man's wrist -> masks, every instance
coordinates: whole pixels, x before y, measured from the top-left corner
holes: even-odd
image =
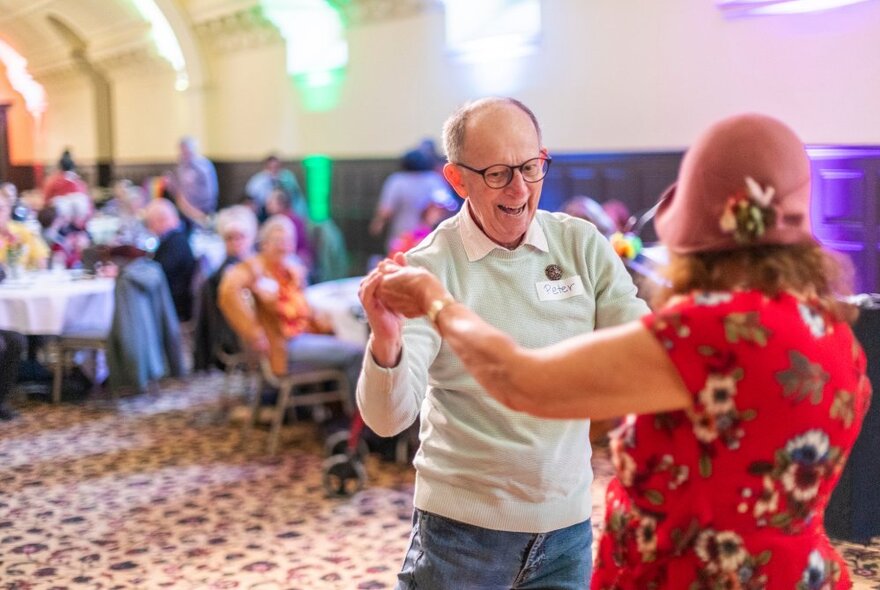
[[[378,366],[388,369],[396,367],[400,361],[402,349],[401,343],[399,339],[395,340],[377,339],[373,333],[368,344],[368,349],[373,360]]]

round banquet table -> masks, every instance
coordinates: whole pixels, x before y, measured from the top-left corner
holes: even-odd
[[[363,277],[353,277],[323,282],[308,286],[305,290],[305,294],[310,306],[315,313],[327,315],[333,327],[335,335],[342,340],[361,345],[366,344],[368,336],[367,324],[360,317],[361,304],[358,298],[358,288]]]
[[[29,335],[59,335],[72,332],[108,332],[112,321],[115,279],[88,276],[76,271],[30,271],[16,279],[8,278],[0,284],[0,329],[10,330]]]

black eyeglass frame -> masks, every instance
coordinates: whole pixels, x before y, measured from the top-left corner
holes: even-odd
[[[544,179],[549,171],[550,164],[552,163],[552,157],[548,155],[542,155],[528,160],[517,166],[513,166],[502,164],[494,164],[482,169],[477,169],[459,162],[454,164],[480,175],[484,182],[489,188],[498,189],[506,188],[513,180],[515,171],[519,170],[524,182],[533,183],[539,182]],[[498,186],[494,186],[490,184],[485,175],[486,171],[499,166],[505,166],[509,171],[509,176],[506,182],[502,185]],[[543,175],[539,178],[534,180],[527,180],[523,174],[523,167],[536,160],[541,160],[545,162]]]

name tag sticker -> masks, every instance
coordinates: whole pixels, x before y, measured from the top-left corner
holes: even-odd
[[[538,295],[540,301],[547,301],[562,300],[584,294],[585,290],[582,279],[579,275],[558,280],[542,281],[536,283],[536,287]]]

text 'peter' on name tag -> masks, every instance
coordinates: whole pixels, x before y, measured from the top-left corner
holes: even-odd
[[[575,296],[584,294],[585,290],[582,279],[579,275],[558,280],[542,281],[536,283],[536,287],[540,301],[564,300]]]

